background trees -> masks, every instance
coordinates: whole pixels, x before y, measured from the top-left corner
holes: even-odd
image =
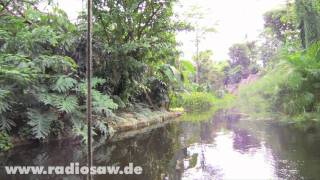
[[[197,72],[195,78],[195,82],[199,84],[200,78],[200,74],[199,70],[200,66],[200,53],[202,50],[200,49],[201,45],[201,42],[206,38],[209,33],[212,33],[216,31],[213,24],[209,25],[204,21],[208,18],[205,17],[209,10],[210,9],[205,9],[199,6],[194,5],[196,6],[193,6],[185,12],[183,14],[183,20],[185,23],[186,30],[187,30],[192,33],[193,33],[195,46],[195,53],[193,57],[193,61],[195,62]]]
[[[258,48],[255,43],[256,42],[247,42],[243,43],[235,44],[229,49],[229,56],[230,58],[228,62],[230,66],[226,66],[224,70],[226,74],[225,84],[233,84],[238,83],[243,79],[247,78],[250,74],[256,74],[258,71],[259,67],[257,63],[259,56]]]
[[[211,50],[208,50],[204,51],[200,51],[198,57],[196,54],[193,58],[193,62],[194,61],[197,67],[197,72],[198,84],[202,86],[206,91],[210,91],[213,92],[224,89],[223,88],[224,74],[224,68],[227,64],[224,62],[214,62],[216,61],[212,59],[213,52]],[[196,79],[195,82],[197,82]]]

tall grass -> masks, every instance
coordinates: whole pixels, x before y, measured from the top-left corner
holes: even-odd
[[[225,94],[223,97],[219,98],[217,97],[213,94],[205,92],[193,92],[191,93],[183,93],[177,96],[172,100],[174,100],[171,105],[173,105],[171,107],[175,108],[179,107],[183,108],[185,112],[183,116],[182,115],[181,120],[195,122],[208,120],[213,117],[216,111],[217,111],[224,108],[229,108],[234,100],[234,96],[229,94]]]

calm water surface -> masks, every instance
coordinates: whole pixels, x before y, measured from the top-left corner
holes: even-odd
[[[264,179],[288,179],[292,180],[309,179],[320,180],[320,133],[304,133],[270,121],[266,122],[260,121],[249,121],[222,111],[206,122],[174,122],[133,137],[114,142],[102,140],[95,144],[94,159],[94,165],[116,165],[125,166],[130,162],[143,167],[143,174],[138,176],[96,176],[94,180],[198,180],[231,179],[255,180]],[[86,158],[86,148],[72,142],[63,142],[35,147],[31,146],[20,147],[0,156],[1,165],[67,165],[71,162],[79,162],[84,166]],[[3,166],[0,175],[0,180],[80,180],[86,178],[81,176],[8,176],[3,173]]]

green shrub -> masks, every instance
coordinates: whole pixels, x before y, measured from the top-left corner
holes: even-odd
[[[171,107],[183,107],[185,111],[189,112],[196,111],[206,111],[210,109],[212,107],[215,100],[216,99],[215,96],[209,93],[203,92],[193,92],[189,93],[185,93],[179,94],[175,96],[171,99]]]
[[[8,134],[4,132],[0,132],[0,151],[6,151],[13,147],[13,144],[11,143],[11,139]]]
[[[274,69],[267,72],[263,77],[253,84],[246,86],[240,88],[238,101],[238,107],[250,114],[253,114],[260,118],[265,116],[276,115],[280,118],[287,116],[286,120],[294,123],[298,123],[308,121],[319,121],[320,85],[320,63],[319,59],[320,49],[320,44],[316,43],[306,50],[293,53],[283,53],[280,62]]]
[[[211,99],[211,100],[210,104],[212,105],[201,109],[200,108],[196,109],[191,110],[193,111],[188,111],[179,118],[183,121],[198,122],[210,120],[218,110],[225,109],[227,109],[233,106],[234,102],[234,96],[230,94],[225,94],[223,98],[217,98],[211,94],[207,95],[206,96],[207,99]],[[209,93],[205,93],[203,94],[207,94]],[[202,111],[201,112],[201,113],[198,112]]]

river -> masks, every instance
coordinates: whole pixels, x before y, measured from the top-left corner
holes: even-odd
[[[132,137],[123,139],[119,141],[99,141],[94,148],[94,165],[113,165],[126,166],[130,162],[143,168],[143,175],[117,175],[109,176],[103,175],[95,176],[95,180],[191,180],[236,179],[250,180],[248,179],[288,179],[292,180],[299,179],[320,179],[320,133],[306,133],[279,123],[275,121],[258,121],[242,118],[238,115],[231,114],[227,111],[221,111],[207,121],[198,122],[176,121]],[[1,165],[51,165],[58,166],[67,165],[71,162],[78,162],[84,166],[86,159],[86,148],[80,144],[72,142],[61,142],[56,143],[18,147],[0,156]],[[4,173],[3,167],[0,174],[0,180],[76,180],[85,179],[85,177],[78,175],[69,176],[59,175],[23,175],[9,176]]]

